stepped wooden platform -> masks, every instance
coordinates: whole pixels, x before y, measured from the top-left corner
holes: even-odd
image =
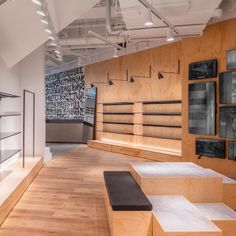
[[[203,216],[197,208],[184,197],[179,195],[175,195],[167,196],[169,195],[157,196],[152,196],[148,196],[148,197],[153,206],[153,236],[200,236],[223,236],[222,231],[214,224],[209,220]]]
[[[222,203],[197,203],[199,204],[194,204],[199,210],[203,215],[205,217],[210,220],[222,230],[224,236],[235,236],[236,234],[236,212],[235,212],[230,208],[224,204]]]
[[[234,210],[236,211],[236,180],[228,177],[210,169],[207,169],[217,174],[223,178],[223,202]]]
[[[156,147],[134,144],[123,143],[119,142],[113,142],[97,140],[91,140],[87,142],[89,147],[101,150],[109,151],[115,153],[117,153],[139,157],[157,161],[165,161],[174,162],[181,161],[181,151],[177,149]]]
[[[135,179],[145,194],[158,195],[182,195],[192,202],[223,202],[223,181],[221,176],[199,166],[189,162],[179,162],[175,163],[171,162],[149,162],[147,163],[134,163],[130,165],[132,174]]]
[[[42,168],[43,164],[42,158],[36,157],[34,158],[27,158],[26,160],[26,164],[25,168],[22,168],[22,160],[18,160],[13,166],[9,166],[5,172],[9,172],[0,182],[0,192],[1,190],[0,199],[0,225],[1,225],[7,216],[18,201],[27,188],[33,180],[40,170]]]

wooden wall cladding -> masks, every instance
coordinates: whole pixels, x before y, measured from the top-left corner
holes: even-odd
[[[166,104],[158,106],[159,112],[163,112],[163,108],[166,112],[181,112],[183,116],[177,117],[172,117],[179,126],[180,118],[182,119],[182,142],[179,140],[171,140],[131,135],[126,135],[97,132],[97,139],[112,139],[130,143],[136,143],[167,148],[175,148],[181,150],[181,142],[183,154],[182,161],[189,161],[194,162],[200,165],[214,169],[222,173],[236,178],[236,162],[234,161],[203,157],[199,161],[195,153],[195,140],[197,137],[218,138],[219,130],[219,99],[217,102],[217,136],[192,135],[188,131],[188,84],[198,82],[216,81],[217,85],[217,100],[219,97],[219,79],[217,78],[189,82],[188,77],[188,65],[193,62],[217,58],[219,72],[226,71],[226,50],[236,48],[236,42],[235,38],[236,32],[236,18],[208,26],[201,37],[193,37],[174,43],[125,56],[87,66],[86,69],[86,77],[85,82],[88,87],[93,81],[106,81],[108,71],[111,79],[125,79],[126,70],[128,69],[130,75],[147,75],[150,64],[152,67],[152,75],[151,79],[140,78],[136,79],[134,83],[115,81],[113,86],[103,85],[98,85],[98,103],[119,102],[129,101],[132,102],[138,101],[133,106],[137,114],[134,114],[134,121],[151,122],[152,117],[140,116],[138,112],[153,112],[153,104],[143,107],[141,101],[175,100],[182,99],[182,106],[178,104],[170,106]],[[180,59],[180,74],[163,74],[165,78],[161,80],[157,79],[157,71],[177,71],[178,61]],[[171,118],[166,119],[158,118],[156,122],[162,121],[163,123],[171,120]],[[101,112],[102,105],[97,105]]]
[[[183,142],[182,146],[183,156],[183,161],[191,161],[203,166],[211,168],[229,176],[236,178],[236,162],[227,159],[227,144],[226,147],[226,159],[208,158],[203,156],[199,161],[195,153],[195,141],[197,137],[212,138],[219,138],[219,77],[210,79],[205,79],[198,81],[188,81],[188,64],[194,62],[211,59],[217,59],[218,63],[218,74],[227,70],[226,65],[226,50],[236,48],[236,39],[235,41],[236,30],[235,26],[236,22],[236,18],[230,20],[208,26],[204,31],[204,34],[200,37],[182,40],[182,60],[181,58],[182,66],[182,75],[183,82],[182,86],[183,106]],[[189,134],[188,129],[188,87],[189,83],[204,82],[209,82],[214,80],[216,83],[217,110],[216,117],[216,136],[197,135]]]
[[[144,126],[143,129],[143,136],[152,137],[154,137],[166,139],[181,140],[182,137],[182,133],[181,128],[166,127],[150,126]]]

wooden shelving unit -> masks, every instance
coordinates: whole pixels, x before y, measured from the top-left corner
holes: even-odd
[[[182,122],[181,118],[182,114],[181,109],[182,100],[164,100],[162,101],[148,101],[142,103],[143,107],[143,136],[157,138],[165,139],[182,140]]]
[[[20,149],[4,150],[1,149],[1,142],[0,145],[0,164],[1,164],[13,156],[21,151]],[[0,132],[0,141],[13,137],[20,134],[22,132]],[[12,94],[1,92],[0,93],[0,101],[1,99],[10,98],[19,98],[20,96]],[[10,112],[6,113],[0,114],[0,118],[9,117],[16,117],[21,115],[20,113],[14,112]]]
[[[104,103],[103,106],[103,119],[102,124],[103,128],[103,132],[121,134],[129,135],[133,135],[134,125],[133,120],[134,112],[133,114],[133,109],[134,103],[130,102],[115,102],[113,103]]]

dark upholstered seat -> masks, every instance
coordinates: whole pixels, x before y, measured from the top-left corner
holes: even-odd
[[[152,205],[132,176],[128,171],[105,171],[104,174],[105,185],[107,190],[111,206],[114,211],[151,211],[152,209]]]

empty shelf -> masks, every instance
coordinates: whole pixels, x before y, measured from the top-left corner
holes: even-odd
[[[21,133],[22,132],[0,132],[0,140],[1,140],[17,135]]]
[[[0,99],[3,98],[19,98],[20,96],[6,93],[2,92],[0,92]]]
[[[146,112],[142,114],[145,115],[150,115],[165,116],[180,116],[183,114],[180,112]]]
[[[3,117],[17,116],[21,116],[21,114],[19,113],[7,113],[3,114],[0,114],[0,118]]]
[[[21,151],[20,149],[17,149],[13,150],[1,150],[0,153],[0,164],[2,163],[13,156]]]

